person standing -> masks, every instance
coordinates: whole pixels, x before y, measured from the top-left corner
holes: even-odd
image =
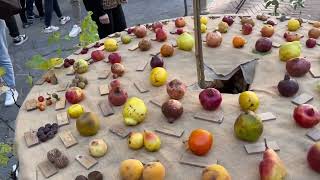
[[[72,29],[69,34],[70,37],[75,37],[79,35],[80,32],[81,34],[81,13],[80,0],[70,0],[70,2],[72,6],[73,20],[74,18],[75,23],[72,28]]]
[[[63,25],[70,21],[70,17],[68,16],[63,16],[62,14],[57,0],[46,0],[44,1],[45,9],[45,26],[44,31],[45,33],[49,33],[54,32],[59,30],[59,27],[51,25],[52,15],[52,11],[56,11],[55,12],[59,19],[61,25]]]
[[[42,0],[26,0],[26,5],[27,17],[28,21],[33,22],[35,18],[42,18],[44,17],[44,13]],[[33,11],[33,6],[34,2],[36,6],[38,11],[38,15],[35,15]]]
[[[33,23],[29,22],[28,22],[26,14],[26,1],[24,0],[20,0],[21,10],[19,14],[22,22],[23,28],[26,28],[28,27]]]
[[[12,37],[14,45],[16,45],[17,46],[22,44],[28,40],[28,36],[27,36],[24,34],[21,35],[19,31],[19,29],[14,16],[12,16],[8,18],[5,21],[5,22],[7,26],[9,31],[9,35]]]
[[[125,18],[122,8],[121,4],[126,3],[128,2],[125,0],[83,0],[85,6],[87,11],[92,11],[93,13],[92,18],[96,23],[98,27],[98,32],[101,39],[106,37],[111,34],[122,31],[127,28]]]
[[[6,92],[5,105],[5,106],[9,106],[13,105],[18,98],[18,93],[15,88],[15,80],[13,68],[12,64],[8,51],[7,45],[5,28],[6,28],[5,22],[1,19],[0,20],[0,67],[2,67],[4,68],[6,72],[4,76],[2,77],[6,84],[10,89]]]

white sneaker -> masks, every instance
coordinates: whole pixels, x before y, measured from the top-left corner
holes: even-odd
[[[5,102],[5,106],[10,106],[15,104],[15,100],[16,102],[18,98],[18,93],[15,89],[11,89],[7,91],[6,94]]]
[[[70,21],[70,17],[68,16],[62,16],[60,19],[60,24],[63,25]]]
[[[59,30],[59,27],[54,26],[50,26],[46,28],[44,28],[43,32],[46,33],[51,33]]]
[[[73,27],[69,34],[69,36],[73,38],[79,35],[80,32],[81,34],[81,27],[80,27],[77,25],[73,25]]]

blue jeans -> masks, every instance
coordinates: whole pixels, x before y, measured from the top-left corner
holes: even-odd
[[[6,31],[5,33],[6,26],[4,21],[0,19],[0,67],[4,68],[6,72],[4,76],[2,77],[3,79],[9,87],[14,88],[15,86],[15,80],[13,68],[10,57],[8,52],[6,36]]]

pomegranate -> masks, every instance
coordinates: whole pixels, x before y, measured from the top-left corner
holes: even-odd
[[[147,34],[147,28],[145,26],[141,25],[137,26],[136,26],[133,31],[137,38],[142,38],[146,36]]]
[[[111,71],[114,75],[118,76],[122,76],[124,73],[125,68],[124,67],[123,65],[119,63],[116,63],[111,66]]]
[[[119,106],[123,105],[126,101],[128,97],[127,93],[126,91],[119,87],[116,87],[114,88],[109,91],[108,99],[111,104],[115,106]]]
[[[178,101],[173,99],[171,99],[163,103],[161,110],[162,108],[162,112],[167,119],[169,123],[173,123],[176,120],[181,116],[183,112],[183,108],[182,104]]]
[[[160,22],[156,22],[152,24],[152,29],[155,33],[157,31],[155,30],[159,28],[162,29],[163,28],[163,24]]]
[[[121,86],[121,84],[119,80],[117,79],[113,80],[112,80],[109,85],[110,89],[113,89]]]
[[[187,88],[185,84],[179,80],[177,79],[175,79],[171,81],[167,84],[167,92],[169,96],[173,99],[180,100],[178,99],[182,99],[186,91],[186,87]]]
[[[200,102],[203,108],[207,110],[213,110],[217,109],[220,105],[222,101],[222,98],[220,93],[217,89],[213,88],[207,88],[200,92],[199,97]]]

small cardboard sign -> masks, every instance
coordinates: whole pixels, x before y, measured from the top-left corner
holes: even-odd
[[[320,140],[320,130],[315,128],[316,129],[313,129],[306,134],[310,139],[316,142]]]
[[[63,143],[66,148],[69,148],[79,143],[77,141],[70,131],[65,131],[60,133],[59,132],[59,137],[60,137]]]
[[[193,116],[194,118],[194,119],[206,121],[210,122],[217,123],[221,124],[223,122],[224,116],[222,111],[218,112],[212,113],[209,114],[203,113],[197,113]]]
[[[99,91],[101,96],[108,95],[109,93],[109,86],[106,84],[101,85],[99,87]]]
[[[149,101],[151,102],[151,103],[159,107],[162,107],[162,103],[158,100],[154,99]]]
[[[75,72],[73,68],[69,68],[66,74],[67,76],[71,76],[75,75]]]
[[[296,104],[297,105],[305,104],[306,103],[312,100],[313,98],[311,95],[304,93],[298,96],[293,99],[292,98],[292,103]]]
[[[276,48],[280,48],[281,44],[274,42],[272,43],[272,47]]]
[[[47,160],[45,161],[44,161],[38,164],[38,168],[39,168],[44,177],[48,178],[52,176],[58,172],[58,170],[52,163]]]
[[[43,85],[45,81],[45,79],[46,78],[42,77],[34,83],[36,84],[34,85]]]
[[[144,93],[149,92],[149,91],[141,81],[138,81],[134,82],[134,85],[140,93]]]
[[[62,113],[58,113],[56,119],[57,119],[57,123],[59,127],[66,125],[70,124],[69,123],[69,119],[67,113],[68,112],[60,112]]]
[[[171,136],[179,138],[182,136],[185,130],[183,129],[171,127],[165,126],[161,127],[160,127],[155,130],[156,132]]]
[[[270,112],[265,112],[267,113],[261,113],[257,115],[260,117],[262,121],[265,121],[276,120],[276,116],[274,115]]]
[[[58,85],[57,92],[61,92],[66,91],[67,87],[68,89],[69,83],[68,82],[66,83],[61,83]]]
[[[37,102],[39,102],[35,99],[29,99],[31,100],[27,100],[25,104],[26,109],[27,111],[31,111],[37,109]]]
[[[189,152],[185,152],[181,157],[180,161],[178,161],[182,164],[193,166],[195,167],[204,168],[211,164],[216,164],[217,162],[217,160],[212,161],[208,162],[207,161],[208,158],[202,157],[197,156],[192,154]]]
[[[314,78],[320,78],[320,68],[315,67],[311,65],[310,72],[310,73],[313,77]]]
[[[127,49],[130,51],[134,51],[138,49],[138,44],[134,45]]]
[[[254,154],[264,152],[266,149],[265,144],[263,141],[262,143],[248,144],[244,145],[245,148],[247,153],[250,154]],[[279,151],[280,149],[280,148],[276,142],[277,141],[268,141],[267,139],[267,146],[275,151]]]
[[[130,132],[127,128],[122,125],[115,125],[111,127],[110,128],[110,132],[111,132],[118,136],[122,138],[126,138],[130,133]]]
[[[65,97],[60,97],[60,99],[61,100],[57,101],[56,102],[55,110],[57,111],[65,108],[66,104],[66,100]]]
[[[92,157],[91,156],[83,155],[78,155],[77,157],[76,155],[76,160],[83,166],[88,170],[89,169],[94,166],[94,165],[98,163],[98,161]]]
[[[140,62],[136,69],[136,71],[144,71],[148,63],[148,61],[142,61],[144,62]]]
[[[98,79],[102,80],[106,79],[110,76],[111,72],[106,70],[101,72],[98,74]]]
[[[106,117],[114,114],[114,111],[108,100],[103,100],[99,102],[98,105],[99,106],[102,113],[104,117]]]
[[[40,142],[37,136],[37,132],[35,131],[29,131],[24,133],[24,138],[26,142],[26,143],[29,148],[36,145],[40,143]]]

